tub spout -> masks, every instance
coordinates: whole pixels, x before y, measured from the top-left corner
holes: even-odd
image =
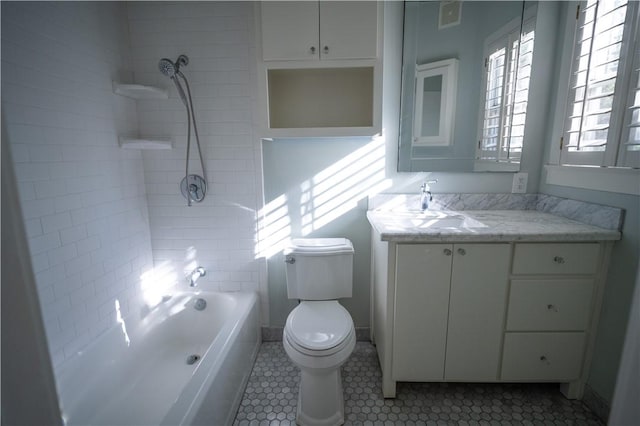
[[[200,266],[193,270],[189,277],[190,288],[191,287],[195,287],[199,278],[206,275],[206,273],[205,269],[201,266]]]

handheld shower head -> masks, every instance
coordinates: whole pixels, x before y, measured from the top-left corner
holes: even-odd
[[[180,65],[188,65],[188,59],[185,55],[181,55],[175,63],[170,60],[171,59],[163,58],[158,62],[158,68],[162,74],[172,79],[177,89],[179,95],[183,103],[187,106],[187,99],[183,89],[180,83],[176,77],[183,74],[179,70]]]
[[[161,73],[168,77],[173,78],[174,78],[176,74],[178,71],[178,67],[171,60],[166,58],[162,58],[158,63],[158,67]]]
[[[163,58],[158,62],[158,67],[161,73],[168,77],[172,78],[180,72],[180,67],[188,65],[189,61],[188,57],[185,55],[180,55],[174,63],[174,62],[167,58]]]

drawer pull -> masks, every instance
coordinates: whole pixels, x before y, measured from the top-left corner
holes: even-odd
[[[443,251],[446,256],[450,256],[452,255],[452,251],[449,249],[444,249]]]
[[[539,358],[541,362],[545,363],[546,365],[550,365],[550,363],[548,359],[545,355],[541,355],[543,356],[539,356],[541,357]]]
[[[552,304],[548,304],[547,307],[547,308],[549,311],[558,312],[558,310],[556,306]]]
[[[461,255],[465,256],[464,255],[466,254],[466,250],[462,248],[458,248],[457,252]]]
[[[316,50],[316,47],[315,46],[311,46],[309,50],[311,54],[315,54]]]
[[[564,258],[560,256],[555,256],[553,259],[554,262],[558,264],[564,264],[565,262]]]

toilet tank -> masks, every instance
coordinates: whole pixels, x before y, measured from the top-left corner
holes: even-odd
[[[345,238],[314,238],[312,239],[293,239],[284,251],[286,266],[287,294],[289,299],[314,300],[329,300],[352,297],[353,256],[354,250],[351,241]]]

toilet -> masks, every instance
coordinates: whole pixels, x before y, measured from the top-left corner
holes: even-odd
[[[339,425],[344,423],[344,404],[340,368],[351,354],[355,346],[356,339],[353,321],[347,310],[337,302],[338,298],[352,297],[353,247],[352,242],[344,238],[318,238],[314,239],[293,239],[285,251],[287,291],[289,299],[299,299],[301,303],[288,315],[283,334],[283,345],[290,359],[301,371],[296,420],[298,424],[310,426],[319,425]]]

